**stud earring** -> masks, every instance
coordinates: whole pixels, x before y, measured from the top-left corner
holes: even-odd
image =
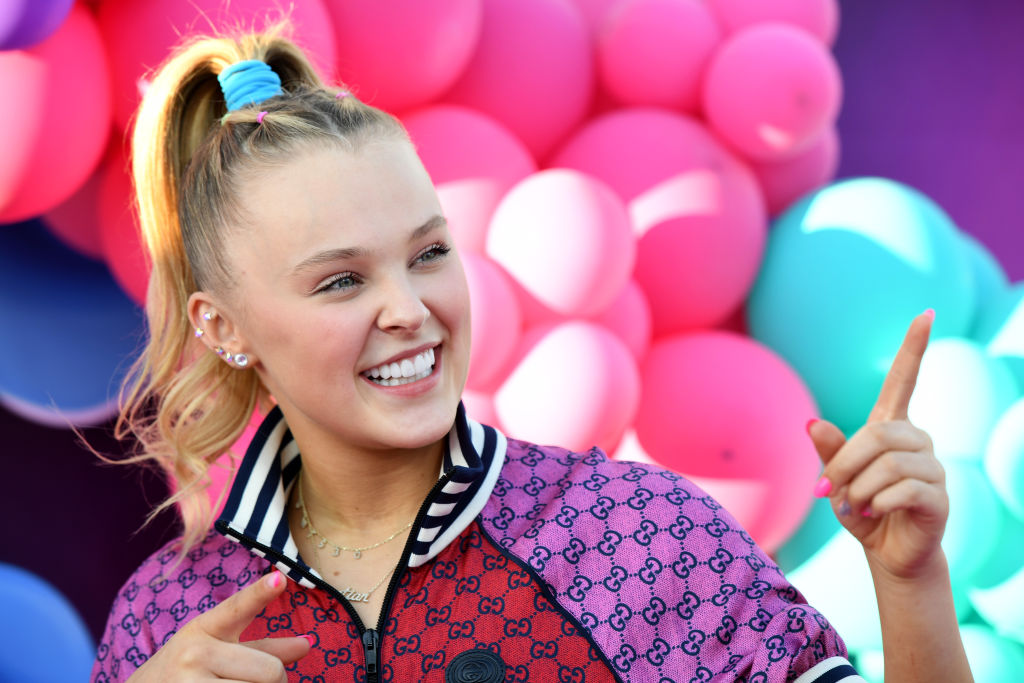
[[[249,361],[247,355],[243,353],[238,353],[234,355],[234,362],[239,368],[243,368],[247,366]]]
[[[202,314],[202,318],[206,321],[208,322],[212,320],[214,314],[209,311],[207,311]]]
[[[200,328],[196,327],[195,330],[194,334],[196,338],[202,337],[204,334],[204,330]]]

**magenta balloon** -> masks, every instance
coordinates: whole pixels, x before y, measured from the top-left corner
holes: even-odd
[[[725,41],[712,60],[707,70],[703,88],[703,107],[708,124],[720,137],[752,159],[763,162],[778,161],[793,157],[805,149],[828,128],[835,125],[840,106],[842,86],[839,70],[831,54],[820,42],[801,29],[782,23],[757,24],[738,32]]]
[[[784,22],[804,29],[826,45],[830,45],[834,42],[838,29],[840,11],[837,0],[707,0],[707,5],[729,34],[756,24],[770,22]]]
[[[696,0],[634,0],[616,6],[606,19],[598,38],[598,62],[601,81],[611,95],[623,104],[660,106],[696,112],[700,101],[700,87],[705,69],[722,38],[721,30],[703,2]]]
[[[814,400],[798,374],[771,350],[751,339],[719,330],[666,337],[655,341],[641,368],[642,392],[635,427],[640,444],[652,458],[667,468],[687,475],[721,501],[763,547],[772,550],[798,527],[813,501],[811,492],[821,465],[805,429],[806,422],[818,414]]]
[[[690,329],[712,327],[724,320],[746,297],[760,267],[767,231],[767,218],[761,191],[750,169],[725,149],[696,119],[662,110],[634,109],[617,111],[594,120],[575,134],[555,158],[552,164],[577,169],[606,181],[627,200],[635,229],[640,236],[634,277],[642,287],[651,306],[654,336]]]
[[[604,311],[625,285],[633,269],[636,251],[629,218],[625,206],[613,190],[600,181],[579,172],[566,169],[553,169],[535,174],[512,189],[498,206],[489,229],[486,250],[488,255],[507,270],[528,292],[553,311],[568,316],[588,316]]]
[[[101,241],[105,260],[116,282],[129,297],[141,306],[145,306],[149,277],[149,268],[137,224],[126,152],[122,149],[119,154],[106,162],[103,167],[99,195],[99,204],[101,231]]]
[[[610,11],[617,5],[622,4],[622,0],[571,0],[572,3],[579,11],[592,36],[597,37],[603,28],[606,19]]]
[[[480,36],[483,9],[481,0],[398,0],[359,2],[348,0],[325,0],[333,21],[338,54],[338,74],[363,100],[391,111],[399,111],[426,103],[438,97],[456,81],[468,64]]]
[[[642,361],[651,344],[652,336],[652,326],[650,306],[643,291],[635,281],[630,280],[604,312],[592,318],[594,322],[602,325],[620,337],[638,361]]]
[[[765,197],[767,207],[770,215],[776,216],[802,196],[826,185],[834,178],[839,165],[840,141],[838,133],[834,127],[829,127],[802,152],[793,158],[778,162],[751,163],[751,167],[757,177]]]
[[[471,297],[471,348],[467,388],[485,391],[494,389],[518,345],[522,334],[522,318],[517,299],[507,275],[495,264],[483,256],[470,253],[461,255]]]
[[[284,3],[274,0],[143,0],[105,0],[98,10],[98,21],[110,56],[114,93],[114,120],[125,130],[138,105],[148,77],[169,55],[172,49],[186,37],[199,34],[206,35],[219,31],[229,33],[241,26],[260,30],[288,15],[295,41],[305,48],[322,76],[333,79],[336,50],[332,21],[322,0],[304,0],[300,2]]]
[[[541,2],[524,2],[520,0],[484,0],[483,26],[481,36],[469,66],[445,98],[449,102],[465,105],[480,110],[504,124],[522,140],[537,159],[541,159],[585,117],[590,103],[594,79],[590,38],[580,12],[567,0],[545,0]]]
[[[88,10],[76,6],[58,31],[45,41],[27,50],[0,52],[0,89],[8,105],[0,107],[0,217],[0,223],[15,222],[44,213],[67,199],[85,182],[102,157],[110,128],[111,105],[108,64],[99,33]]]
[[[517,366],[494,395],[495,407],[500,423],[511,437],[584,451],[594,445],[609,447],[618,443],[623,433],[633,421],[640,391],[636,360],[617,336],[600,326],[582,321],[572,321],[555,326],[538,340],[528,333],[523,343],[526,350]]]
[[[109,158],[116,154],[120,162],[120,144],[109,144],[106,154],[98,167],[72,196],[47,212],[42,218],[49,230],[60,238],[63,242],[82,254],[98,260],[103,260],[104,256],[101,233],[100,196],[104,165]]]
[[[459,106],[439,105],[415,111],[403,117],[403,121],[435,185],[450,228],[460,250],[482,253],[485,246],[487,227],[500,200],[511,187],[537,170],[536,164],[527,148],[506,127],[482,113]]]

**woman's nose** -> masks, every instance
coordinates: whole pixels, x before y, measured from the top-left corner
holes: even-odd
[[[378,326],[385,331],[394,331],[403,330],[414,331],[420,328],[430,316],[430,310],[425,304],[420,294],[409,280],[405,279],[390,281],[382,293],[381,309],[378,318]]]

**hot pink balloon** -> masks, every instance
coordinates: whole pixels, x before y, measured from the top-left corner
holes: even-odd
[[[546,0],[542,2],[523,2],[519,0],[484,0],[483,28],[476,50],[467,69],[444,100],[480,110],[504,124],[522,140],[537,159],[541,159],[584,118],[590,103],[594,80],[590,39],[585,24],[576,7],[567,0]]]
[[[554,159],[553,165],[573,168],[604,180],[628,201],[635,231],[640,235],[634,276],[650,302],[655,337],[670,332],[715,326],[744,301],[760,267],[767,231],[767,218],[761,191],[750,169],[723,147],[695,118],[656,109],[619,110],[592,121],[573,136]]]
[[[636,362],[628,349],[617,336],[600,326],[582,321],[573,321],[554,326],[537,341],[530,333],[524,338],[522,359],[494,396],[496,411],[501,424],[510,436],[544,444],[552,444],[576,450],[585,450],[596,444],[604,448],[616,444],[633,420],[640,391]]]
[[[598,38],[598,62],[600,78],[607,91],[623,104],[660,106],[696,112],[700,101],[700,87],[705,69],[722,36],[721,30],[704,3],[697,0],[627,0],[609,12]]]
[[[771,350],[751,339],[726,332],[712,331],[666,337],[655,342],[641,367],[642,391],[635,427],[641,447],[660,465],[684,474],[718,499],[770,553],[800,525],[812,501],[812,489],[822,467],[805,429],[806,422],[818,413],[813,398],[796,372]]]
[[[86,181],[102,158],[110,128],[111,90],[107,58],[92,15],[83,7],[74,7],[58,30],[44,41],[28,49],[0,52],[0,92],[4,93],[6,105],[0,108],[0,217],[0,223],[15,222],[44,213],[69,198]]]
[[[219,32],[230,33],[240,27],[257,30],[264,28],[287,16],[296,42],[304,47],[323,77],[332,79],[336,55],[335,38],[331,19],[322,0],[282,3],[275,0],[190,0],[186,2],[179,0],[104,0],[98,11],[98,21],[110,56],[114,94],[114,119],[125,130],[138,105],[151,73],[168,57],[172,49],[187,36]]]
[[[120,154],[103,165],[99,197],[101,240],[105,260],[116,282],[139,306],[145,306],[150,268],[142,244],[138,226],[131,180],[128,169],[127,152],[123,149]]]
[[[770,215],[776,216],[802,196],[829,183],[835,176],[839,162],[840,142],[838,134],[833,126],[823,132],[809,147],[795,157],[779,162],[752,163],[751,167],[760,183]]]
[[[493,389],[506,367],[519,343],[522,333],[522,319],[518,302],[510,281],[502,269],[485,257],[470,253],[461,255],[471,297],[471,316],[472,320],[471,347],[467,387],[480,390]]]
[[[390,111],[399,111],[426,103],[438,97],[455,82],[467,66],[480,37],[483,8],[481,0],[389,0],[385,2],[353,2],[349,0],[325,0],[332,17],[337,46],[339,75],[363,100]]]
[[[482,253],[485,247],[487,227],[500,200],[511,187],[538,170],[528,149],[506,127],[482,113],[461,106],[439,105],[418,110],[403,116],[403,121],[437,189],[444,213],[460,251]]]
[[[729,34],[756,24],[768,22],[784,22],[805,30],[826,45],[831,45],[834,41],[838,30],[839,18],[839,9],[837,0],[707,0],[708,7]]]
[[[492,395],[485,392],[479,392],[467,389],[463,391],[462,400],[465,406],[468,417],[482,424],[493,426],[500,428],[499,422],[497,416]]]
[[[839,70],[831,54],[821,43],[805,31],[783,23],[757,24],[738,32],[724,42],[708,66],[703,88],[703,107],[708,124],[719,136],[751,159],[763,162],[781,161],[799,154],[827,129],[835,124],[840,106],[842,85]]]
[[[589,316],[604,311],[629,280],[635,257],[635,245],[626,208],[613,190],[598,180],[572,170],[554,169],[535,174],[512,189],[498,206],[488,233],[487,254],[506,269],[528,292],[549,308],[563,315]]]
[[[650,307],[642,289],[631,279],[604,312],[592,318],[594,322],[602,325],[620,337],[638,361],[642,361],[651,343],[652,337],[652,325]]]
[[[605,20],[610,12],[616,5],[621,4],[622,0],[571,0],[572,4],[578,9],[591,34],[595,37],[599,35],[603,28]]]

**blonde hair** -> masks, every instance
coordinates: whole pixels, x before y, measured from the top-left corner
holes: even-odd
[[[187,312],[188,297],[197,290],[229,293],[234,282],[225,254],[225,234],[239,214],[238,188],[244,171],[279,162],[311,142],[333,142],[347,148],[365,140],[408,137],[397,119],[334,88],[326,88],[301,50],[281,35],[283,26],[261,34],[195,39],[183,46],[159,69],[138,110],[132,141],[132,168],[142,240],[152,267],[146,306],[149,338],[123,386],[121,411],[114,432],[120,440],[134,435],[139,444],[135,455],[120,462],[157,463],[177,489],[150,513],[147,523],[164,509],[176,505],[183,521],[182,557],[204,537],[212,522],[212,509],[205,491],[209,484],[209,468],[240,436],[257,406],[265,408],[272,399],[254,371],[234,369],[196,341]],[[282,80],[282,94],[228,113],[217,77],[228,65],[253,58],[267,63]]]

